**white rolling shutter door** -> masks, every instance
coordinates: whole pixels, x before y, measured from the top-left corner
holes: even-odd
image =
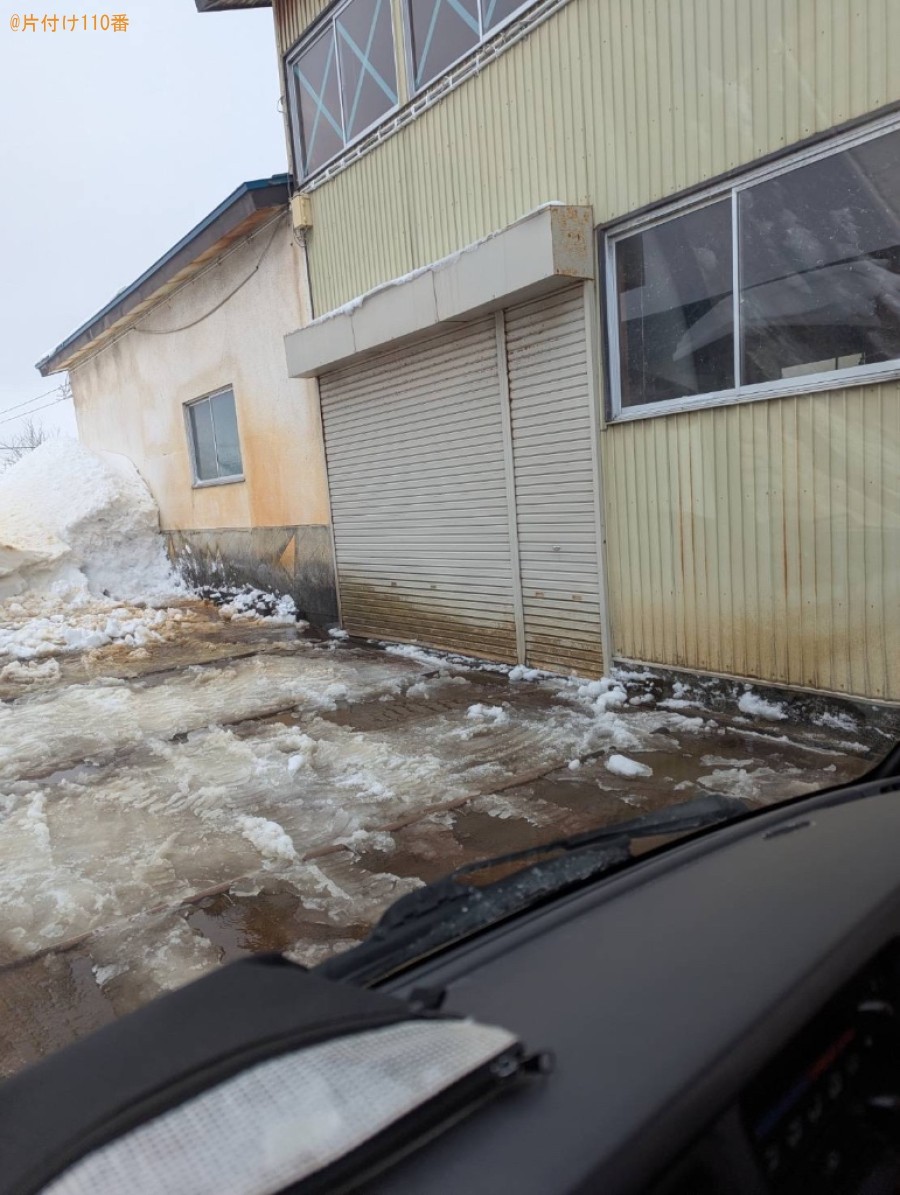
[[[514,663],[517,654],[495,319],[491,316],[319,378],[343,622],[350,633],[424,643]]]
[[[506,311],[506,329],[520,564],[527,661],[535,666],[590,675],[602,674],[601,603],[597,516],[583,287],[578,286]]]

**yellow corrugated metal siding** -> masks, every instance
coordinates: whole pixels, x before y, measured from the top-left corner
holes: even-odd
[[[610,426],[602,437],[611,611],[616,655],[876,698],[900,699],[900,382],[730,406]]]
[[[591,205],[600,224],[900,99],[900,4],[895,0],[571,0],[559,12],[377,148],[313,191],[314,228],[308,242],[316,313],[322,313],[391,278],[433,262],[551,200]],[[877,698],[900,699],[900,387],[892,383],[723,407],[609,426],[602,435],[611,615],[614,655]]]
[[[308,244],[316,311],[320,314],[387,280],[434,261],[507,224],[547,200],[593,205],[597,221],[606,221],[900,98],[900,2],[889,0],[571,0],[567,6],[375,150],[314,191],[314,229]],[[278,0],[282,21],[309,22],[321,6],[318,0]]]
[[[314,22],[319,15],[329,4],[331,0],[273,0],[276,35],[279,55],[283,55],[299,38],[305,29]]]

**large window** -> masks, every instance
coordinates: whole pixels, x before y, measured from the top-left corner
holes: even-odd
[[[408,0],[408,17],[411,46],[412,88],[418,90],[474,49],[531,0],[471,0]]]
[[[343,150],[396,111],[399,105],[394,32],[390,0],[341,0],[287,57],[288,85],[295,142],[296,172],[305,179],[338,157]],[[405,0],[404,30],[409,93],[413,95],[470,53],[535,0]]]
[[[292,114],[297,138],[297,165],[305,176],[320,168],[397,106],[398,97],[390,0],[347,0],[331,13],[323,28],[289,57],[288,70],[291,81]]]
[[[185,411],[195,484],[217,482],[242,479],[242,463],[233,390],[230,387],[186,405]]]
[[[805,155],[725,187],[703,203],[615,234],[608,239],[608,278],[615,300],[609,305],[613,414],[655,404],[769,394],[823,374],[823,384],[865,377],[900,368],[900,130],[894,129]]]

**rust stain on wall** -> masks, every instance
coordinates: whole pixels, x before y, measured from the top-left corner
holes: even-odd
[[[514,619],[475,621],[461,617],[440,606],[422,603],[400,596],[390,587],[375,586],[346,574],[341,576],[340,589],[343,624],[349,632],[363,636],[408,642],[415,641],[442,649],[511,664],[516,662],[516,635]]]
[[[900,702],[900,383],[894,381],[844,390],[740,404],[608,426],[602,437],[613,637],[617,656]]]

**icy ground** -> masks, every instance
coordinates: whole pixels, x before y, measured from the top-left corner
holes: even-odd
[[[100,458],[74,444],[40,449],[0,478],[0,1075],[13,1071],[146,1000],[249,950],[283,950],[310,964],[361,939],[391,900],[465,862],[630,817],[712,790],[766,803],[860,774],[898,732],[889,714],[851,703],[798,698],[740,685],[668,679],[639,668],[588,682],[438,656],[416,647],[361,645],[340,632],[316,637],[287,600],[256,592],[189,596],[168,570],[147,490],[128,462]],[[58,486],[41,484],[49,469]]]
[[[227,617],[209,603],[182,597],[156,609],[83,596],[78,604],[52,614],[48,597],[0,602],[0,1068],[10,1070],[96,1024],[249,949],[287,949],[309,963],[361,937],[390,900],[460,863],[715,790],[761,802],[810,790],[860,772],[886,743],[890,729],[865,726],[858,706],[800,707],[740,688],[665,686],[648,671],[622,672],[604,681],[584,682],[446,659],[415,648],[378,649],[341,638],[317,639],[284,615]]]

